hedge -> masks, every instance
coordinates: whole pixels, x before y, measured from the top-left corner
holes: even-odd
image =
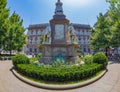
[[[16,68],[17,64],[29,64],[30,63],[29,59],[26,55],[22,54],[19,54],[15,55],[12,59],[13,64]]]
[[[43,66],[37,67],[39,66],[35,66],[32,64],[18,64],[16,68],[18,72],[28,77],[30,77],[34,79],[46,81],[49,82],[47,81],[56,82],[60,82],[75,81],[85,79],[86,79],[93,76],[98,72],[102,70],[103,70],[103,65],[101,64],[94,64],[79,66],[72,66],[58,67],[54,67],[46,66],[48,67]]]
[[[95,63],[102,64],[104,67],[105,69],[108,64],[108,59],[104,53],[100,52],[99,52],[97,53],[93,56],[93,62]]]
[[[87,64],[92,64],[93,62],[93,56],[91,55],[86,55],[83,59],[86,65]]]

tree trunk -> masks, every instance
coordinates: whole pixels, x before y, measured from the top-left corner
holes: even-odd
[[[108,47],[106,47],[105,50],[105,54],[108,58]]]
[[[12,51],[10,49],[10,56],[12,56]]]

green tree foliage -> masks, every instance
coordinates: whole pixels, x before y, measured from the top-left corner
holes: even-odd
[[[97,24],[96,24],[94,29],[92,29],[93,32],[91,38],[91,45],[93,49],[104,49],[108,47],[109,47],[110,43],[110,38],[111,32],[109,30],[109,23],[107,18],[106,18],[100,13],[99,15]]]
[[[8,28],[7,23],[9,15],[9,9],[6,8],[7,1],[5,0],[0,0],[0,48],[4,48],[5,46],[5,36],[7,32],[7,26]]]
[[[107,0],[105,1],[109,2],[110,6],[110,9],[108,13],[109,19],[110,24],[111,24],[109,28],[109,29],[112,33],[111,40],[111,46],[115,48],[119,47],[120,45],[120,0]]]
[[[10,55],[12,50],[20,51],[24,44],[25,44],[25,40],[26,36],[24,34],[24,30],[25,30],[23,26],[22,25],[23,21],[18,14],[14,12],[10,17],[9,11],[10,10],[6,8],[7,2],[7,0],[0,0],[0,48],[1,48],[6,51],[10,51]]]
[[[112,33],[111,42],[111,46],[115,48],[118,48],[120,45],[120,24],[118,25],[119,24],[115,24],[112,28]]]
[[[9,52],[10,50],[10,54],[12,50],[15,50],[20,51],[24,44],[25,44],[25,40],[26,36],[25,37],[24,30],[25,30],[23,26],[22,27],[23,20],[21,20],[19,15],[14,12],[10,17],[9,20],[9,27],[8,32],[6,37],[7,39],[7,43],[6,47]]]
[[[94,29],[92,29],[91,45],[93,49],[95,49],[106,48],[106,52],[107,51],[107,47],[111,46],[115,48],[118,48],[120,45],[120,0],[106,0],[110,5],[109,11],[108,11],[106,16],[104,16],[101,14],[99,15],[97,24],[96,24]]]

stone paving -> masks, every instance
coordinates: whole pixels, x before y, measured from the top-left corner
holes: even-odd
[[[48,90],[34,87],[27,84],[21,81],[14,76],[10,70],[10,69],[12,66],[12,62],[10,61],[0,61],[0,92],[120,92],[120,63],[116,62],[109,62],[108,68],[108,72],[106,73],[104,77],[101,78],[101,79],[94,83],[90,85],[80,88],[73,89],[67,90]]]

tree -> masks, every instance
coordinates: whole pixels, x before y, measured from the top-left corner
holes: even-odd
[[[116,23],[115,23],[113,27],[111,29],[112,31],[111,44],[112,47],[117,48],[120,46],[120,24]]]
[[[107,16],[103,16],[102,14],[99,15],[97,24],[96,24],[94,29],[92,31],[93,35],[92,33],[91,42],[91,46],[95,49],[106,48],[106,52],[107,51],[107,47],[111,46],[115,48],[118,48],[120,45],[120,0],[106,0],[110,5],[109,11],[107,12]]]
[[[103,49],[107,52],[107,49],[110,45],[110,41],[111,33],[109,29],[109,23],[108,19],[104,17],[102,13],[99,14],[99,15],[97,24],[96,24],[94,29],[92,29],[91,44],[92,48],[96,50]]]
[[[7,2],[7,0],[0,0],[0,50],[1,48],[6,51],[10,51],[10,56],[12,51],[13,50],[20,51],[23,46],[25,43],[25,39],[26,37],[24,33],[25,30],[23,26],[22,27],[23,21],[18,14],[14,12],[10,17],[9,11],[10,10],[6,8]]]
[[[0,49],[5,49],[5,43],[6,45],[5,40],[5,35],[7,34],[8,28],[7,22],[9,17],[9,9],[6,8],[7,1],[5,0],[0,0]]]
[[[112,33],[111,40],[111,46],[115,48],[118,48],[120,45],[120,0],[106,0],[110,5],[110,9],[108,14],[109,18],[109,21],[111,25],[110,24],[109,31],[110,29]]]
[[[8,25],[9,23],[9,29],[6,37],[7,41],[6,46],[7,50],[10,51],[10,56],[12,51],[12,50],[21,51],[21,49],[25,43],[25,39],[26,37],[24,33],[25,30],[23,26],[22,25],[23,21],[18,14],[14,12],[9,18]]]

